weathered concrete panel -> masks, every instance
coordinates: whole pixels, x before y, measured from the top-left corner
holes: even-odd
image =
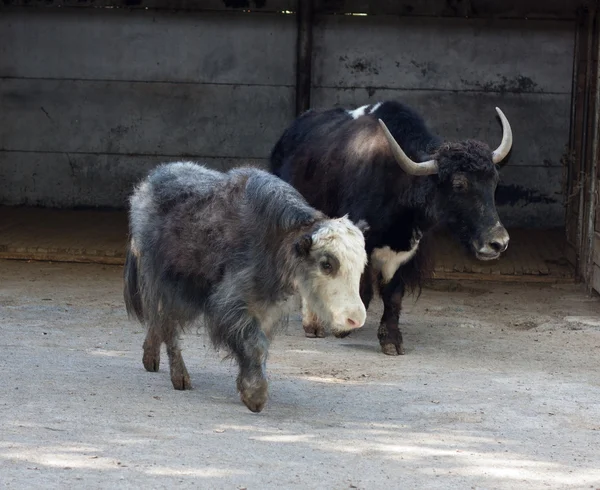
[[[203,157],[229,157],[262,158],[267,157],[274,143],[294,113],[294,92],[292,87],[276,87],[229,85],[70,81],[0,79],[0,104],[4,123],[0,125],[0,149],[47,152],[89,152],[120,154],[197,155]]]
[[[130,11],[154,9],[164,11],[183,11],[187,12],[202,11],[241,11],[250,10],[254,13],[274,13],[285,11],[295,10],[298,0],[166,0],[3,0],[1,7],[10,8],[24,6],[28,8],[39,7],[48,9],[73,8],[107,8],[126,9]]]
[[[185,159],[196,159],[216,168],[226,169],[249,161],[262,166],[281,130],[294,115],[295,22],[293,16],[202,13],[76,9],[67,11],[56,10],[4,11],[0,19],[0,105],[2,111],[0,151],[0,203],[52,206],[93,206],[122,207],[133,183],[159,162]]]
[[[463,0],[459,1],[439,0],[315,0],[314,10],[323,13],[367,13],[371,15],[398,15],[410,17],[433,16],[471,18],[515,18],[536,19],[543,18],[574,19],[578,7],[591,4],[594,0]],[[10,8],[21,6],[29,8],[40,7],[49,9],[67,7],[84,8],[88,7],[97,8],[107,7],[134,10],[152,9],[194,11],[239,11],[247,9],[254,13],[296,11],[299,0],[201,0],[122,0],[3,0],[1,7]]]
[[[384,16],[368,17],[338,16],[320,16],[314,31],[314,53],[313,84],[318,87],[373,87],[407,89],[460,90],[489,91],[570,93],[574,36],[574,24],[570,22],[534,22],[522,20],[408,19]]]
[[[0,152],[0,205],[30,205],[54,207],[89,207],[125,208],[127,198],[135,184],[157,165],[164,162],[181,160],[175,157],[107,155],[57,153]],[[501,171],[501,179],[496,198],[500,215],[505,225],[532,228],[561,226],[563,210],[561,191],[554,184],[560,181],[561,168],[529,168],[529,174],[536,182],[532,185],[524,185],[518,169],[508,166]],[[225,170],[236,166],[251,165],[266,168],[269,162],[265,159],[189,158],[216,169]]]
[[[496,202],[500,217],[505,226],[525,228],[554,228],[564,226],[564,197],[562,193],[562,169],[555,167],[533,167],[523,168],[507,166],[502,169],[500,182],[496,194]]]
[[[205,158],[200,159],[151,156],[100,155],[88,154],[9,152],[0,151],[0,205],[28,205],[63,208],[76,207],[91,207],[124,208],[134,185],[159,163],[186,160],[196,161],[216,169],[225,170],[238,166],[248,165],[266,167],[268,161],[259,159]]]
[[[5,12],[0,17],[0,77],[154,81],[282,85],[293,86],[295,78],[295,20],[293,16],[275,15],[258,15],[181,12],[177,13],[96,9],[85,9],[74,11],[53,10],[49,11]]]
[[[438,0],[315,0],[315,9],[320,12],[327,13],[367,13],[371,15],[379,15],[383,14],[415,17],[431,16],[436,17],[489,18],[547,18],[574,19],[577,7],[585,3],[590,3],[585,0],[464,0],[458,1]],[[32,0],[17,0],[20,2]]]

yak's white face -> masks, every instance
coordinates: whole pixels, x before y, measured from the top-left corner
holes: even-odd
[[[324,323],[331,326],[332,332],[345,332],[362,327],[366,320],[366,311],[359,294],[360,279],[367,262],[364,236],[360,229],[347,218],[326,220],[312,235],[305,236],[297,246],[298,252],[305,257],[298,282],[298,288],[307,307]]]

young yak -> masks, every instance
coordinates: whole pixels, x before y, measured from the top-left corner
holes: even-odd
[[[289,308],[291,298],[298,295],[306,307],[330,324],[334,332],[346,332],[364,326],[366,311],[359,294],[360,277],[367,261],[363,232],[367,227],[362,223],[355,225],[346,217],[331,219],[308,205],[298,192],[277,177],[258,169],[240,168],[223,173],[187,161],[161,165],[136,187],[130,202],[130,235],[124,272],[124,298],[128,314],[147,326],[147,335],[143,347],[143,365],[149,371],[158,371],[161,344],[166,343],[172,383],[175,389],[191,389],[190,378],[183,360],[179,343],[180,332],[202,315],[215,348],[225,347],[239,364],[238,388],[242,400],[252,412],[261,412],[267,400],[266,359],[273,328]]]

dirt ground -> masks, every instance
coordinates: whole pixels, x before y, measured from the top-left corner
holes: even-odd
[[[346,339],[306,339],[296,316],[272,344],[269,363],[270,400],[263,413],[253,414],[240,402],[235,387],[236,367],[212,350],[202,329],[185,336],[183,353],[195,389],[178,393],[171,386],[164,355],[160,373],[147,373],[141,364],[143,328],[127,320],[121,298],[121,267],[78,264],[0,261],[0,371],[0,486],[4,488],[201,488],[252,489],[275,488],[443,488],[600,488],[600,301],[586,296],[578,286],[530,286],[482,283],[437,283],[417,300],[407,298],[403,320],[406,356],[388,357],[380,353],[375,332],[382,306],[376,300],[366,326]]]

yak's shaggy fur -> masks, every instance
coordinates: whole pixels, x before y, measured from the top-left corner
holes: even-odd
[[[335,330],[343,331],[362,326],[367,315],[359,297],[360,275],[367,261],[362,231],[346,218],[331,219],[309,206],[296,190],[271,174],[257,169],[242,168],[223,173],[189,162],[160,165],[135,190],[131,199],[130,218],[130,237],[124,273],[124,296],[127,312],[149,328],[144,346],[144,365],[148,371],[158,371],[161,343],[166,342],[173,385],[177,389],[189,389],[191,385],[178,342],[180,330],[195,321],[202,313],[214,346],[227,348],[241,366],[237,384],[244,402],[252,411],[260,411],[266,401],[267,387],[264,370],[271,331],[296,293],[329,321]]]

